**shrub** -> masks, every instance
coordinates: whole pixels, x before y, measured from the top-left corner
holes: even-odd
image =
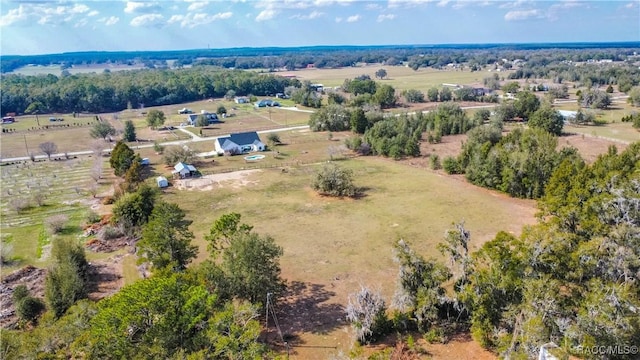
[[[30,295],[27,295],[15,304],[16,313],[20,319],[26,321],[30,322],[34,322],[38,317],[45,309],[45,305],[43,301]]]
[[[29,200],[23,198],[15,197],[9,201],[9,205],[15,212],[19,213],[27,209],[31,206]]]
[[[67,216],[63,214],[57,214],[59,215],[54,215],[50,217],[45,220],[45,224],[47,228],[51,234],[57,234],[61,232],[65,227],[68,221],[69,220]]]
[[[86,218],[86,222],[89,224],[93,224],[97,223],[101,221],[101,216],[94,211],[92,210],[90,210],[87,214]]]
[[[28,289],[25,284],[20,284],[14,288],[12,296],[14,303],[17,303],[26,297],[30,295],[30,293]]]
[[[447,174],[459,174],[463,173],[463,171],[460,166],[459,162],[453,157],[449,156],[449,157],[445,158],[442,164],[444,169]]]
[[[356,332],[357,339],[362,343],[367,343],[375,341],[385,335],[390,329],[390,323],[387,318],[386,313],[386,305],[379,292],[374,292],[365,287],[361,287],[360,291],[349,296],[349,302],[346,309],[347,315],[347,320],[350,321]]]
[[[323,195],[342,197],[346,196],[351,197],[357,195],[357,189],[353,183],[353,172],[350,170],[342,168],[332,163],[327,164],[317,173],[312,185],[313,189]]]
[[[434,170],[438,170],[442,168],[442,165],[439,156],[436,154],[432,154],[429,159],[430,161],[430,167]]]
[[[107,226],[102,227],[96,236],[100,239],[104,241],[118,238],[124,235],[122,231],[116,227],[109,225],[105,225]]]

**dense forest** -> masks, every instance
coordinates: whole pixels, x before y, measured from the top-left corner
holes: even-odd
[[[299,85],[299,80],[238,70],[226,70],[211,68],[197,68],[170,70],[140,70],[121,72],[73,75],[57,77],[53,75],[40,76],[2,75],[3,87],[1,105],[3,114],[9,112],[21,113],[46,112],[81,112],[86,111],[94,113],[120,111],[129,108],[174,104],[224,96],[230,94],[264,96],[282,92],[285,87]]]
[[[518,58],[526,58],[547,48],[552,55],[562,48],[562,60],[585,61],[589,59],[607,59],[623,61],[639,47],[638,42],[612,43],[480,44],[438,45],[391,45],[369,46],[316,46],[285,48],[276,47],[258,48],[199,49],[191,50],[154,52],[150,51],[132,52],[82,52],[26,56],[14,55],[4,55],[0,60],[0,71],[5,74],[28,64],[41,65],[60,64],[64,67],[85,64],[127,63],[141,62],[150,67],[165,67],[167,60],[176,60],[176,66],[206,64],[231,68],[268,68],[285,67],[289,69],[301,68],[313,63],[318,68],[329,67],[348,66],[358,62],[377,63],[385,62],[389,63],[413,60],[419,66],[445,65],[451,62],[460,63],[467,62],[481,64],[491,64],[505,57],[511,60]]]

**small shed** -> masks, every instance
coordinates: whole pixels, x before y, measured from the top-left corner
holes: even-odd
[[[157,185],[160,188],[165,188],[169,186],[168,179],[162,176],[158,176],[156,179]]]
[[[140,162],[141,165],[150,165],[150,162],[149,158],[142,158]]]
[[[173,177],[178,176],[181,178],[190,177],[197,174],[197,170],[193,165],[182,163],[184,162],[180,162],[174,166],[174,171],[172,171]]]

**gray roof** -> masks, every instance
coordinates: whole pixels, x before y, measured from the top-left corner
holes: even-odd
[[[222,148],[226,150],[230,147],[249,145],[257,144],[258,143],[262,143],[256,131],[252,132],[248,132],[231,134],[229,135],[231,136],[218,138],[218,141]]]
[[[185,169],[186,169],[191,172],[196,172],[197,170],[193,165],[182,163],[184,162],[179,162],[174,166],[175,172],[179,172]]]

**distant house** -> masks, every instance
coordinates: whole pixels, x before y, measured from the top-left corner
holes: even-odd
[[[240,104],[250,103],[250,99],[247,97],[235,97],[234,99],[235,103]]]
[[[264,99],[259,101],[254,104],[256,108],[267,107],[279,107],[280,105],[280,103],[276,101],[274,101],[270,99]]]
[[[196,125],[197,120],[198,116],[202,115],[206,117],[208,121],[208,125],[209,124],[220,122],[219,118],[218,118],[217,114],[213,113],[205,112],[204,113],[198,114],[188,114],[187,117],[187,123],[190,125]]]
[[[157,186],[160,188],[164,188],[169,186],[168,180],[164,177],[163,176],[159,176],[156,178]]]
[[[215,149],[217,153],[221,155],[225,153],[236,154],[258,151],[264,151],[266,147],[264,143],[260,139],[256,131],[252,132],[248,132],[231,134],[230,136],[217,138],[215,144]]]
[[[172,176],[177,177],[184,178],[193,176],[197,174],[197,170],[193,165],[182,163],[184,162],[178,162],[174,167],[174,171],[172,171]]]
[[[483,88],[482,87],[478,88],[474,88],[472,89],[474,96],[482,96],[489,95],[494,91],[492,90],[487,88]]]

